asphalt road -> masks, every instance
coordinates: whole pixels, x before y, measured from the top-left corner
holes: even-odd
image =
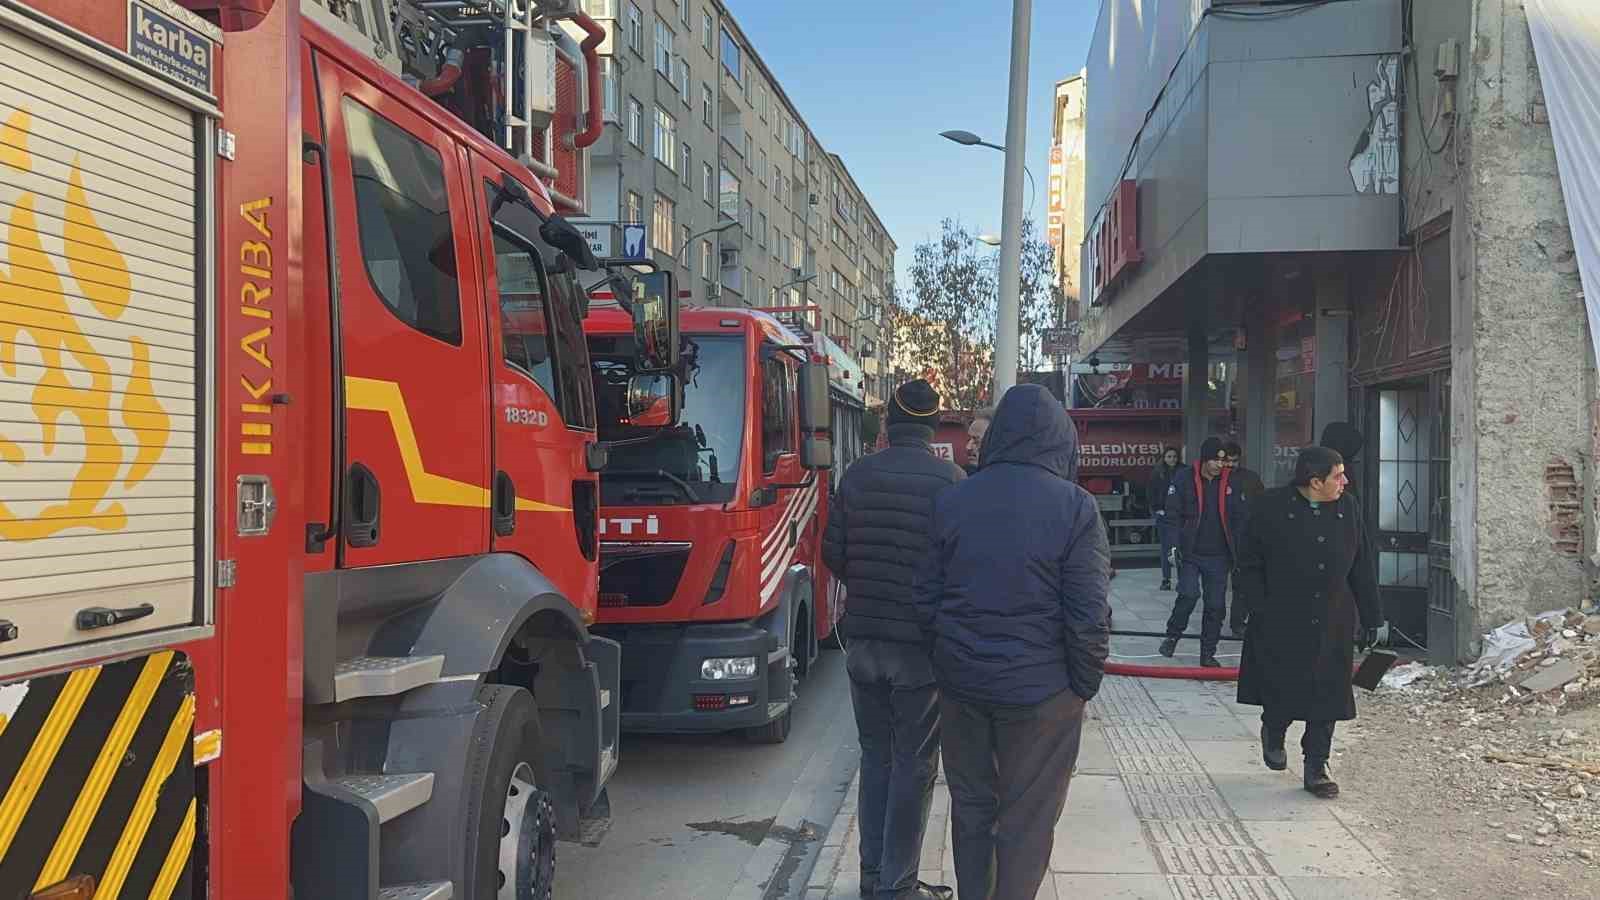
[[[825,650],[800,688],[790,736],[783,745],[752,745],[738,735],[676,736],[624,735],[620,765],[609,786],[613,825],[598,847],[559,844],[555,900],[801,900],[818,852],[856,768],[859,753],[842,652]]]

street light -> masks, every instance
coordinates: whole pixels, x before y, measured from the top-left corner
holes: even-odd
[[[732,228],[742,225],[737,219],[732,219],[721,222],[712,227],[690,235],[684,241],[679,254],[679,262],[687,265],[686,255],[688,248],[698,239],[713,234],[718,234]]]
[[[1001,245],[1002,241],[1001,237],[993,234],[981,234],[976,237],[979,242],[993,247],[997,247]]]
[[[964,146],[981,146],[1003,152],[1007,149],[1003,146],[984,141],[978,136],[970,132],[962,130],[948,130],[940,133],[940,136]],[[1030,170],[1024,165],[1023,170],[1029,184],[1030,195],[1027,213],[1031,216],[1031,211],[1036,199],[1036,185]]]
[[[1015,384],[1019,359],[1019,325],[1022,210],[1021,195],[1023,176],[1031,177],[1023,163],[1026,133],[1028,71],[1032,0],[1013,0],[1006,140],[1004,149],[983,141],[970,133],[954,131],[944,133],[946,138],[964,145],[980,145],[1003,150],[1005,157],[1002,205],[999,294],[996,329],[994,402],[999,404],[1006,390]]]
[[[778,286],[776,289],[780,291],[790,286],[807,283],[816,279],[816,273],[811,273],[800,278],[790,281]]]

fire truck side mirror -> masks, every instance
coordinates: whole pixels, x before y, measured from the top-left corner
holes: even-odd
[[[834,460],[832,440],[824,434],[812,433],[803,436],[802,441],[800,462],[806,470],[828,470],[832,468]]]
[[[675,375],[668,373],[640,374],[631,377],[627,389],[628,424],[639,427],[669,427],[678,423],[680,392]]]
[[[801,365],[799,372],[799,418],[802,431],[808,434],[830,429],[829,370],[826,363],[807,362]]]
[[[673,371],[678,367],[680,349],[679,332],[678,300],[674,276],[670,272],[652,271],[639,276],[634,280],[632,310],[635,338],[636,355],[635,370],[641,373],[649,374]]]

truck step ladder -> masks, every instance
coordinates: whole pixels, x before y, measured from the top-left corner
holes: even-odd
[[[435,774],[431,773],[376,775],[347,775],[330,780],[344,789],[365,799],[377,809],[379,824],[393,820],[402,814],[420,806],[431,798]]]
[[[442,655],[413,657],[391,657],[369,656],[354,657],[337,663],[334,675],[334,700],[338,702],[364,697],[392,696],[432,682],[440,678],[445,660]]]
[[[415,883],[382,887],[379,892],[377,900],[450,900],[453,896],[453,886],[450,881]]]

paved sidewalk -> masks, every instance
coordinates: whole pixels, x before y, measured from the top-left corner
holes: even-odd
[[[1284,774],[1266,770],[1259,757],[1259,709],[1233,703],[1234,684],[1110,677],[1089,707],[1083,746],[1064,814],[1056,828],[1050,875],[1037,897],[1133,900],[1393,900],[1392,875],[1364,841],[1359,819],[1336,802],[1319,801],[1300,789],[1297,725],[1290,731],[1291,767]],[[859,891],[856,790],[853,784],[811,876],[807,900],[855,900]],[[1117,628],[1146,630],[1140,619],[1153,618],[1172,595],[1155,596],[1159,573],[1123,571],[1113,583]],[[941,773],[922,857],[922,881],[955,885],[949,838],[949,794]],[[1115,655],[1143,656],[1147,639],[1116,639]],[[1344,741],[1335,740],[1334,777]]]

